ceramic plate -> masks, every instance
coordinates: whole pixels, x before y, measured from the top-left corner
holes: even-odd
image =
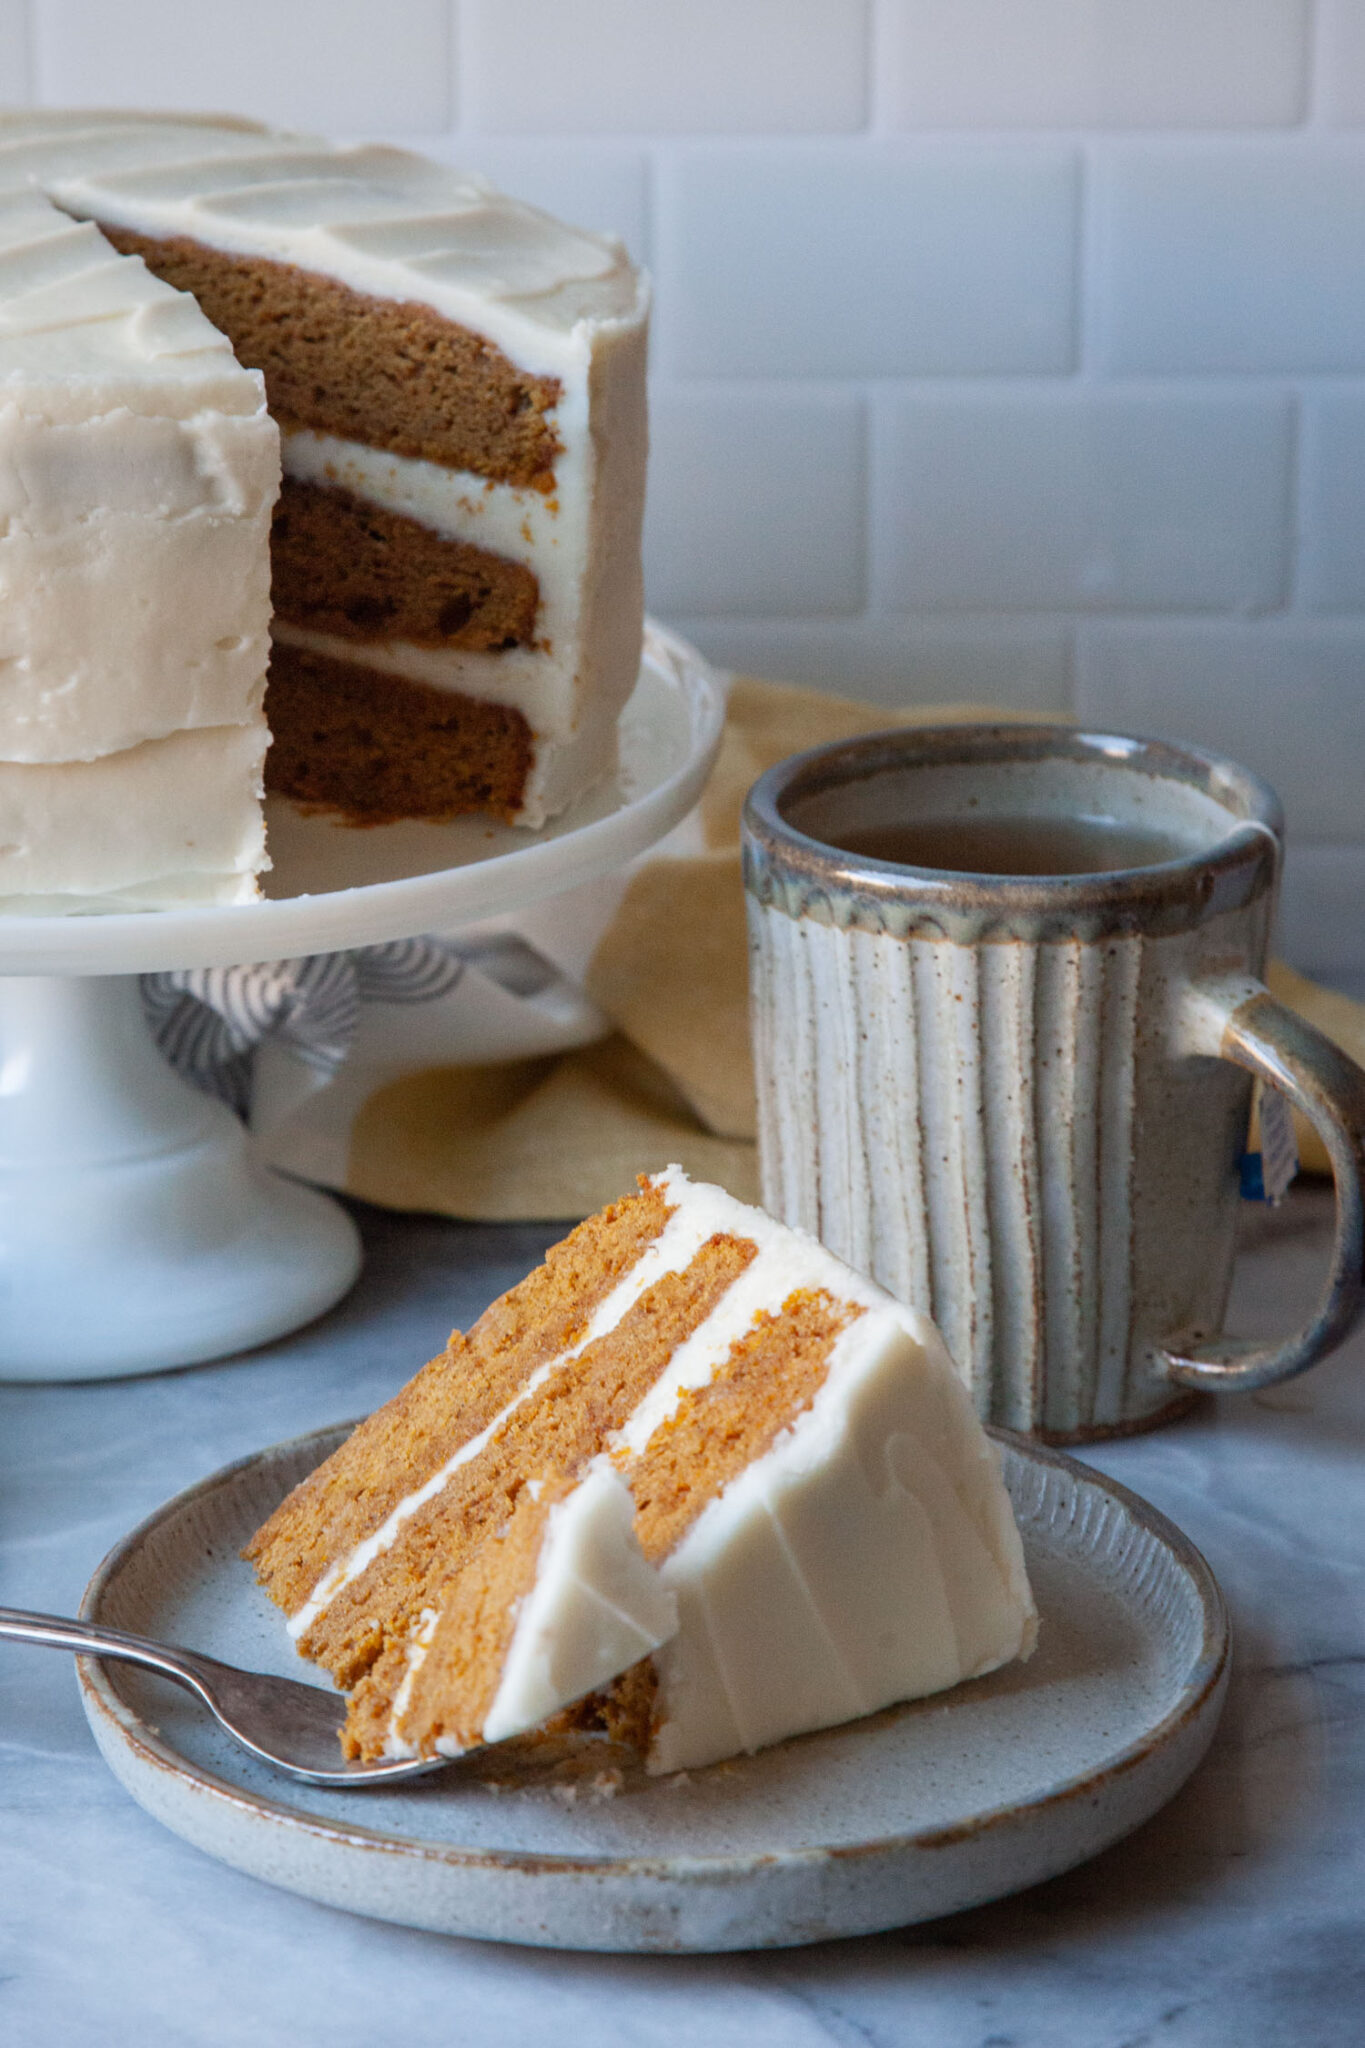
[[[583,1738],[549,1756],[508,1745],[392,1792],[330,1793],[296,1785],[246,1758],[186,1694],[131,1667],[79,1659],[84,1702],[98,1745],[121,1782],[150,1813],[200,1849],[264,1880],[350,1911],[447,1933],[575,1949],[678,1952],[795,1945],[920,1921],[1009,1893],[1074,1865],[1135,1828],[1175,1792],[1202,1757],[1215,1727],[1228,1676],[1228,1626],[1221,1596],[1205,1560],[1169,1522],[1125,1489],[1060,1454],[1002,1435],[1006,1479],[1019,1520],[1042,1622],[1034,1658],[940,1695],[689,1775],[649,1781],[608,1747]],[[237,1551],[282,1498],[346,1433],[337,1427],[260,1452],[177,1496],[116,1547],[89,1584],[82,1614],[247,1666],[312,1677]]]

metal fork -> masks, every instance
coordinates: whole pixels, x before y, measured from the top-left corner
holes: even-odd
[[[376,1763],[342,1762],[338,1737],[348,1709],[343,1696],[290,1679],[245,1671],[198,1653],[76,1620],[0,1607],[0,1638],[89,1654],[140,1665],[194,1692],[230,1736],[260,1760],[312,1785],[346,1789],[393,1783],[444,1767],[449,1758],[386,1759]]]

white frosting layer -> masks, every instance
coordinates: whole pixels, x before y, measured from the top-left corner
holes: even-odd
[[[405,1742],[398,1732],[408,1708],[415,1683],[428,1655],[440,1617],[439,1610],[429,1607],[422,1610],[407,1645],[404,1675],[393,1697],[384,1750],[386,1756],[399,1758],[416,1756],[416,1746]]]
[[[558,465],[554,496],[368,448],[357,443],[300,429],[283,437],[284,474],[315,485],[337,485],[444,534],[533,569],[540,590],[534,644],[497,652],[431,649],[401,642],[361,643],[276,622],[276,638],[337,659],[412,678],[440,689],[512,707],[523,714],[538,742],[539,779],[526,807],[546,809],[550,745],[571,746],[577,726],[589,517],[590,476],[582,440],[567,448]]]
[[[262,707],[269,623],[268,528],[279,475],[278,432],[265,414],[263,379],[237,365],[226,342],[192,302],[112,250],[95,228],[74,222],[16,174],[0,128],[0,910],[42,913],[249,901],[265,859],[260,800],[266,729]]]
[[[262,698],[269,643],[268,527],[279,474],[276,432],[265,412],[231,415],[212,410],[169,420],[119,407],[79,423],[45,421],[0,400],[0,759],[12,762],[88,761],[182,729],[251,724],[264,742]]]
[[[97,111],[54,128],[51,116],[37,112],[10,114],[0,126],[0,183],[37,185],[74,214],[162,236],[185,236],[225,251],[283,262],[333,277],[361,294],[423,303],[482,334],[533,374],[558,376],[586,361],[595,333],[639,323],[646,290],[619,242],[580,231],[497,191],[481,178],[394,148],[337,146],[316,138],[152,115],[113,120]]]
[[[0,762],[0,908],[38,910],[40,904],[15,899],[47,898],[44,909],[151,908],[165,902],[240,903],[256,895],[254,874],[266,865],[260,796],[266,731],[263,722],[179,732],[88,762],[17,764]]]

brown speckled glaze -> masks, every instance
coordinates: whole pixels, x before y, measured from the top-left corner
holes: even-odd
[[[764,775],[750,793],[743,822],[764,1203],[937,1319],[987,1418],[1057,1442],[1113,1435],[1169,1419],[1202,1387],[1260,1386],[1309,1366],[1344,1335],[1360,1311],[1365,1074],[1261,988],[1280,860],[1282,813],[1271,789],[1236,764],[1158,741],[1011,724],[899,730],[797,756]],[[1217,1343],[1230,1281],[1242,1153],[1255,1074],[1275,1084],[1320,1127],[1337,1168],[1338,1236],[1331,1282],[1315,1322],[1290,1343],[1266,1350]],[[969,815],[1102,816],[1168,833],[1189,850],[1177,859],[1117,873],[1031,877],[947,873],[852,856],[831,843],[854,826]]]

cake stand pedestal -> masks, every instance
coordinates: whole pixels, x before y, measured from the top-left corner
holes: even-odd
[[[537,834],[473,820],[355,830],[281,806],[271,812],[269,897],[247,906],[101,916],[0,918],[0,1379],[74,1380],[165,1370],[231,1354],[274,1339],[321,1314],[345,1293],[360,1271],[359,1237],[339,1204],[262,1166],[235,1115],[182,1080],[156,1049],[141,1013],[140,973],[310,955],[484,922],[604,876],[657,842],[697,801],[718,747],[725,709],[719,682],[685,644],[651,628],[638,684],[622,719],[620,776]]]

